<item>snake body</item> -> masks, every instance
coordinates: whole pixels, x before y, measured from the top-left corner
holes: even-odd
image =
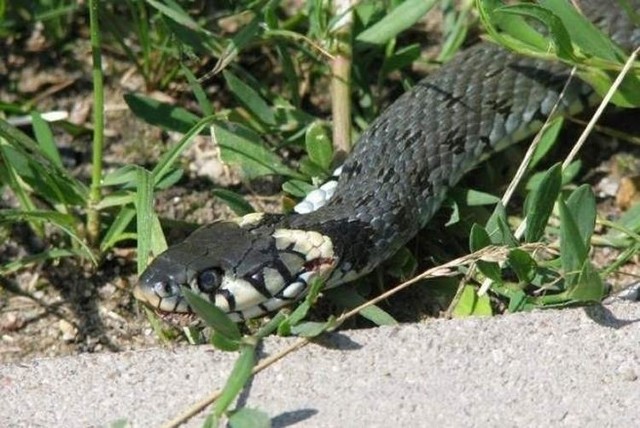
[[[423,227],[439,208],[449,190],[484,157],[524,138],[538,130],[558,100],[560,91],[568,79],[569,71],[565,65],[519,56],[491,43],[481,43],[463,52],[395,101],[362,135],[353,152],[342,167],[333,196],[327,203],[312,211],[303,202],[299,213],[284,215],[253,214],[231,221],[217,222],[199,229],[181,243],[170,248],[155,259],[141,277],[135,296],[161,311],[188,312],[190,308],[182,296],[181,286],[188,286],[239,321],[272,311],[304,296],[312,279],[321,277],[329,288],[363,276],[391,256]],[[624,13],[607,1],[583,0],[580,4],[582,11],[620,43],[627,46],[640,43],[640,34]],[[582,111],[594,102],[593,90],[575,79],[568,87],[559,105],[560,111],[569,115]]]

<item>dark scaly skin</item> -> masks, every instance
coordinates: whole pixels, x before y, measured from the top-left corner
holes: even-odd
[[[272,235],[276,229],[314,230],[332,239],[336,265],[329,281],[332,287],[342,282],[342,275],[350,274],[349,280],[365,274],[393,254],[422,228],[439,208],[448,190],[484,157],[535,132],[552,108],[569,74],[567,66],[519,56],[506,51],[497,45],[482,43],[463,52],[435,73],[425,79],[393,103],[364,133],[344,165],[334,197],[324,207],[305,215],[269,216],[240,232],[221,237],[222,222],[203,229],[158,257],[141,278],[137,296],[144,300],[153,288],[162,285],[179,294],[176,284],[193,285],[193,277],[209,266],[223,266],[224,272],[240,276],[277,263],[279,256]],[[580,5],[584,13],[626,48],[640,44],[640,31],[634,29],[625,14],[608,1],[582,0]],[[592,93],[587,86],[576,80],[568,89],[560,110],[584,110]],[[177,306],[173,309],[151,303],[162,310],[181,310]],[[259,248],[252,248],[249,241],[259,243]],[[237,315],[240,319],[258,312]],[[640,2],[635,0],[632,5],[638,10]],[[229,296],[236,304],[239,296]],[[244,252],[235,251],[239,247],[246,248]],[[266,306],[258,313],[268,312]],[[272,296],[265,292],[265,300]]]

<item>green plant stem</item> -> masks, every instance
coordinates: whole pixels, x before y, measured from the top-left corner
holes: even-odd
[[[92,52],[93,108],[93,124],[94,128],[93,137],[92,160],[92,168],[91,183],[87,206],[87,238],[90,244],[95,245],[98,241],[100,229],[100,220],[99,213],[96,207],[101,198],[102,159],[104,140],[104,94],[101,55],[101,41],[98,14],[99,0],[89,0],[90,34]]]
[[[342,18],[343,22],[335,31],[334,36],[335,49],[331,66],[332,70],[331,89],[333,128],[333,144],[338,157],[342,157],[351,151],[351,78],[350,80],[352,61],[351,36],[352,17],[350,0],[342,0],[341,4],[335,6],[338,14],[344,13]]]

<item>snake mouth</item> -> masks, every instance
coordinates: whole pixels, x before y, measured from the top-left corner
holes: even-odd
[[[199,323],[199,319],[186,302],[182,295],[175,295],[163,298],[145,288],[144,286],[139,284],[133,289],[133,295],[138,301],[151,310],[161,319],[166,323],[174,327],[181,328]]]

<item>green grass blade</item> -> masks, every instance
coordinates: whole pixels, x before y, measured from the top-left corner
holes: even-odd
[[[260,94],[250,86],[245,83],[228,70],[224,70],[223,75],[229,89],[242,105],[246,108],[261,122],[272,126],[276,124],[273,110],[271,108]]]
[[[62,203],[72,205],[85,205],[88,192],[86,187],[68,173],[65,169],[58,166],[42,153],[40,146],[24,133],[0,118],[0,137],[5,138],[7,144],[3,146],[3,155],[7,164],[12,166],[21,178],[26,182],[42,197],[55,203]]]
[[[359,306],[367,302],[367,300],[362,296],[352,287],[340,287],[328,291],[327,296],[346,309],[350,310]],[[391,315],[376,305],[371,305],[359,311],[359,315],[369,320],[378,326],[387,325],[397,325],[398,323]]]
[[[40,253],[23,257],[17,260],[12,261],[0,266],[0,275],[8,275],[16,272],[33,264],[37,264],[49,260],[56,260],[65,257],[85,257],[84,252],[71,249],[54,248],[52,249],[46,250]]]
[[[565,27],[568,31],[572,40],[580,49],[589,54],[598,57],[611,60],[617,62],[624,58],[624,56],[620,49],[601,31],[589,20],[575,9],[569,1],[547,0],[540,0],[540,4],[551,11],[563,21]]]
[[[79,245],[78,254],[97,265],[97,260],[83,238],[76,229],[77,224],[77,220],[73,215],[52,211],[33,211],[9,210],[0,210],[0,222],[36,221],[49,222],[60,229],[70,238]]]
[[[143,95],[135,93],[124,94],[124,99],[128,106],[134,114],[150,124],[166,130],[174,131],[184,133],[188,132],[198,125],[199,117],[183,108],[159,101]]]
[[[189,84],[193,93],[196,98],[201,109],[205,116],[209,116],[214,114],[215,112],[214,108],[198,79],[195,76],[188,68],[181,64],[181,69]]]
[[[295,197],[302,198],[307,195],[310,191],[314,190],[316,187],[304,181],[298,180],[293,179],[283,183],[282,188],[283,191]]]
[[[125,230],[129,225],[137,213],[134,209],[126,206],[122,206],[118,214],[109,227],[100,244],[100,251],[104,253],[111,248],[118,242],[123,239],[123,234]]]
[[[208,116],[200,120],[190,127],[181,140],[162,156],[158,163],[154,168],[152,172],[154,179],[154,183],[157,185],[166,175],[170,173],[175,163],[183,151],[187,149],[191,143],[194,136],[198,135],[205,128],[215,121],[215,116]]]
[[[226,124],[222,122],[216,122],[212,133],[215,139],[215,143],[219,145],[221,149],[221,156],[223,161],[239,165],[248,179],[271,174],[282,175],[297,178],[303,178],[300,174],[283,164],[281,160],[276,154],[265,148],[258,135],[247,129],[236,124]]]
[[[506,19],[500,20],[503,26],[515,39],[529,43],[531,47],[539,49],[541,53],[545,53],[549,51],[548,40],[550,39],[553,43],[555,52],[558,57],[567,61],[575,61],[576,58],[570,36],[560,19],[553,13],[549,10],[534,4],[517,4],[509,6],[497,8],[494,12],[497,16],[506,15],[513,15],[519,17],[513,21]],[[528,26],[524,20],[520,21],[520,17],[534,18],[544,24],[549,30],[549,37],[545,37],[536,32],[534,36],[532,27]],[[544,44],[540,43],[543,39]]]
[[[49,125],[38,112],[32,112],[31,115],[34,133],[37,141],[42,150],[43,154],[49,158],[53,164],[60,168],[63,168],[63,164],[58,150],[55,144],[53,134]]]
[[[164,15],[181,25],[193,30],[199,30],[201,29],[200,25],[190,17],[190,15],[175,2],[170,2],[167,4],[154,0],[145,0],[145,1]]]
[[[241,216],[255,212],[254,208],[240,195],[232,191],[227,189],[218,188],[213,190],[212,191],[212,195],[222,200],[236,215]]]
[[[149,258],[152,254],[151,249],[152,232],[153,202],[153,183],[152,174],[148,171],[142,168],[137,168],[137,174],[136,178],[137,184],[137,188],[135,204],[137,217],[137,223],[136,228],[138,237],[137,248],[137,264],[138,274],[140,274],[145,270]]]
[[[227,410],[243,389],[252,375],[252,371],[255,364],[256,357],[255,352],[255,346],[243,345],[239,357],[236,361],[219,398],[214,402],[213,414],[216,418],[220,418]]]
[[[436,4],[436,0],[408,0],[401,3],[388,13],[378,22],[362,32],[356,37],[356,41],[360,43],[379,45],[385,44],[389,40],[410,27],[420,19]]]

